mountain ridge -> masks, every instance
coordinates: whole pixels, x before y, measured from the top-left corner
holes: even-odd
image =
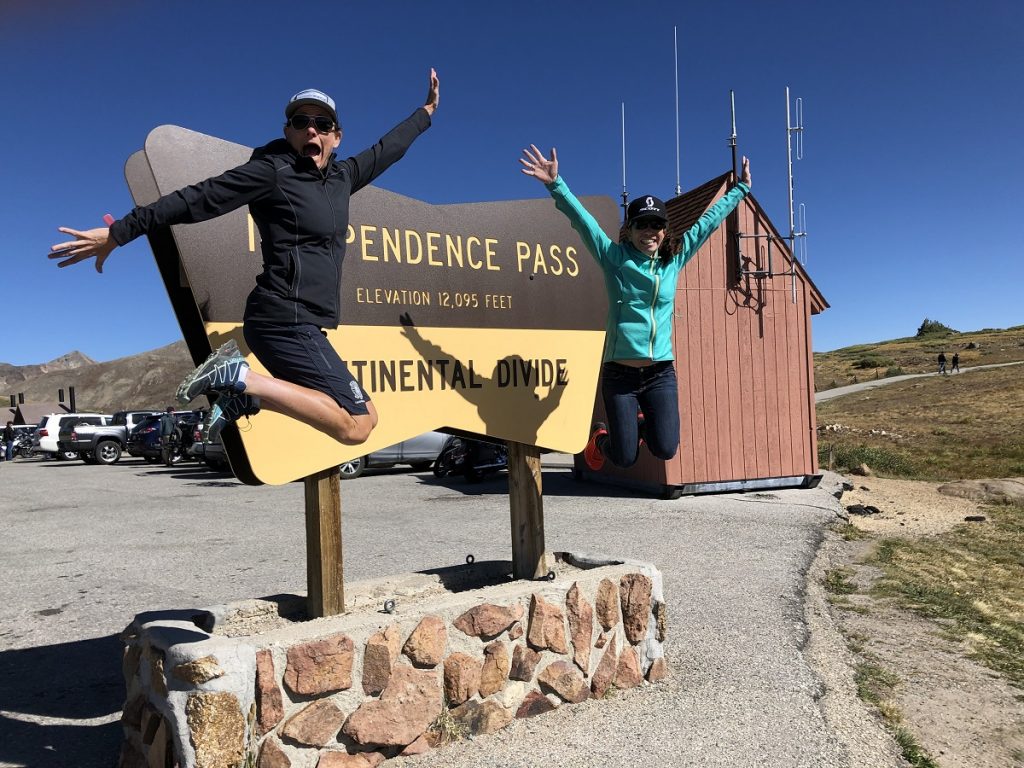
[[[0,403],[6,403],[10,396],[24,395],[26,404],[57,403],[59,390],[75,387],[77,409],[109,413],[121,409],[161,409],[172,402],[177,386],[194,366],[183,340],[156,349],[99,363],[76,350],[41,364],[18,366],[0,362]],[[961,367],[1024,360],[1024,329],[1023,325],[1010,328],[936,334],[856,345],[814,355],[815,390],[819,391],[867,379],[902,373],[934,371],[938,352],[944,351],[949,359],[953,352],[959,352]]]
[[[26,404],[57,403],[60,389],[69,397],[69,387],[75,387],[76,410],[108,413],[123,409],[160,409],[173,402],[177,385],[195,367],[182,340],[159,348],[105,362],[97,362],[78,351],[71,352],[45,364],[18,366],[0,363],[0,401],[8,407],[9,398],[23,396]]]

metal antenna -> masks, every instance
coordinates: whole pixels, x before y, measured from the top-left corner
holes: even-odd
[[[676,175],[675,196],[681,195],[680,172],[680,133],[679,110],[679,80],[678,57],[677,34],[677,28],[675,25],[673,29],[674,44],[675,102],[676,134]]]
[[[790,231],[788,236],[781,236],[770,233],[745,234],[741,232],[734,233],[737,240],[737,276],[758,279],[789,275],[792,282],[792,303],[797,304],[797,271],[796,267],[798,254],[802,264],[806,264],[806,207],[801,203],[799,207],[799,230],[797,230],[794,207],[793,144],[795,135],[797,160],[803,159],[803,107],[801,98],[795,100],[796,124],[792,123],[790,89],[786,86],[786,114],[789,216],[790,220]],[[765,239],[767,255],[767,270],[761,265],[759,257],[755,263],[759,268],[751,269],[746,267],[742,248],[744,240],[753,240],[756,254],[760,255],[759,240]],[[790,254],[790,269],[774,272],[772,254],[772,241],[783,241],[788,243]],[[737,174],[736,157],[736,126],[734,93],[730,91],[732,106],[732,134],[729,142],[732,149],[733,169],[734,178]]]
[[[734,180],[738,180],[737,169],[737,140],[736,119],[735,98],[734,91],[730,89],[731,113],[731,124],[732,130],[729,143],[731,149],[732,163],[732,171]]]
[[[787,154],[788,176],[788,196],[790,227],[790,236],[791,242],[799,234],[796,232],[793,193],[794,189],[793,170],[793,136],[796,135],[797,153],[798,160],[803,158],[803,149],[802,134],[803,130],[802,117],[802,98],[796,99],[796,106],[797,124],[792,124],[790,108],[791,104],[789,87],[786,88]],[[800,237],[806,233],[799,233]]]
[[[628,198],[626,180],[626,153],[625,130],[625,114],[624,101],[621,104],[621,126],[622,148],[622,194],[623,220],[625,223]]]
[[[797,302],[796,273],[796,263],[798,249],[802,254],[802,262],[806,263],[806,229],[804,225],[806,214],[805,205],[800,205],[801,231],[797,231],[795,219],[794,203],[793,152],[794,134],[796,138],[797,156],[798,161],[803,158],[803,115],[802,98],[797,98],[795,104],[796,124],[793,124],[790,109],[791,105],[790,90],[786,87],[787,156],[788,172],[788,196],[790,227],[789,243],[791,248],[792,263],[791,274],[792,278],[793,304]],[[797,243],[799,237],[800,242],[799,249]]]

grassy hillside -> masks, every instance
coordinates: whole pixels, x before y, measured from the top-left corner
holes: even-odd
[[[937,370],[937,355],[943,351],[949,360],[956,351],[960,354],[960,367],[1024,360],[1024,325],[1006,329],[985,329],[980,331],[929,336],[922,338],[911,337],[853,346],[814,355],[815,389],[819,391],[871,379],[882,378],[889,375],[929,372]]]
[[[831,400],[817,405],[819,454],[822,468],[827,467],[830,448],[835,468],[849,468],[863,462],[880,474],[932,480],[1024,476],[1024,365],[904,381]]]

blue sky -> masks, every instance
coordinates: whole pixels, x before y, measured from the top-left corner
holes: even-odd
[[[0,182],[0,270],[6,333],[0,335],[0,363],[40,363],[76,349],[100,361],[135,354],[181,338],[145,239],[113,252],[102,277],[87,266],[60,270],[45,257],[59,224],[88,229],[131,208],[122,165],[153,127],[170,122],[253,147],[279,135],[283,102],[302,87],[321,87],[336,98],[346,131],[341,150],[360,151],[423,101],[430,66],[441,76],[441,105],[432,127],[378,185],[433,203],[541,197],[541,186],[518,172],[518,153],[528,142],[558,147],[562,173],[577,194],[620,195],[620,102],[626,101],[628,191],[670,197],[675,186],[675,133],[672,29],[679,26],[682,186],[688,189],[728,169],[729,89],[736,91],[740,150],[751,157],[755,194],[780,229],[788,231],[784,88],[805,100],[805,159],[795,164],[796,200],[807,204],[809,273],[832,307],[812,321],[815,351],[912,334],[925,316],[962,330],[1022,324],[1018,186],[1024,178],[1023,4],[1012,0],[859,2],[622,3],[310,2],[73,2],[0,2],[0,96],[5,114],[0,133],[5,154]]]

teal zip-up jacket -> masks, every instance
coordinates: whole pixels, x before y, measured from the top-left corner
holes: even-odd
[[[681,249],[667,265],[657,254],[652,258],[627,242],[618,244],[610,239],[559,176],[547,186],[559,210],[565,214],[603,271],[609,303],[603,361],[648,359],[655,361],[673,360],[672,336],[675,293],[680,271],[751,189],[740,181],[701,216],[681,238]]]

